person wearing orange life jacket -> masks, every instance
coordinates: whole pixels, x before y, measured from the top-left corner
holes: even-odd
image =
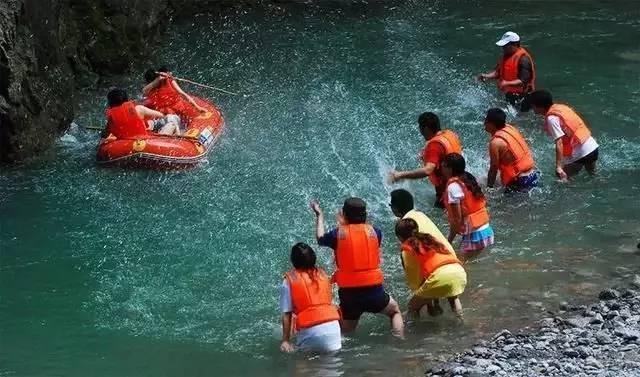
[[[540,173],[535,167],[535,163],[529,145],[519,131],[513,126],[506,123],[506,115],[504,111],[498,108],[492,108],[487,111],[484,123],[485,130],[492,136],[489,144],[490,164],[487,182],[488,187],[494,187],[498,171],[500,174],[500,178],[506,192],[527,191],[538,186]]]
[[[397,303],[385,290],[383,285],[384,277],[381,268],[381,253],[380,246],[382,239],[382,231],[366,223],[366,204],[361,198],[350,198],[345,201],[341,211],[337,215],[338,226],[325,234],[324,223],[324,215],[317,201],[311,201],[311,207],[316,216],[316,238],[319,245],[332,248],[334,252],[336,267],[332,280],[337,283],[342,317],[341,326],[343,333],[348,333],[356,329],[360,317],[364,312],[384,314],[390,319],[393,335],[404,338],[404,326],[402,316]]]
[[[413,294],[409,302],[409,312],[418,316],[421,308],[426,306],[429,314],[433,316],[444,313],[439,305],[439,299],[447,298],[454,313],[462,320],[462,308],[459,297],[464,291],[467,281],[466,273],[455,253],[451,251],[431,234],[419,232],[419,224],[412,219],[408,218],[399,221],[396,225],[395,232],[401,243],[401,256],[407,282]]]
[[[531,108],[527,94],[535,90],[536,73],[533,59],[527,50],[520,46],[520,37],[516,33],[509,31],[495,44],[503,48],[503,55],[498,62],[495,69],[488,73],[480,74],[477,78],[481,81],[485,81],[488,79],[493,79],[497,80],[497,85],[500,91],[505,94],[506,99],[512,106],[519,106],[519,111],[524,112],[528,112]]]
[[[494,243],[494,233],[490,223],[489,213],[486,207],[486,199],[475,177],[465,170],[466,164],[463,156],[454,153],[447,155],[443,161],[443,173],[447,180],[446,193],[446,208],[450,229],[448,239],[451,243],[458,234],[462,235],[461,249],[459,257],[464,262],[478,256],[482,250]]]
[[[188,117],[195,117],[208,111],[196,102],[193,98],[183,91],[166,67],[162,67],[157,70],[150,69],[145,72],[144,76],[146,84],[143,88],[143,93],[146,97],[145,104],[148,106],[165,112],[177,114],[185,123]]]
[[[535,112],[545,117],[545,130],[555,142],[556,158],[555,157],[556,175],[563,181],[577,174],[584,167],[588,173],[592,175],[596,173],[596,166],[599,155],[599,146],[585,122],[572,108],[566,105],[554,103],[550,92],[543,90],[538,90],[530,94],[530,100]]]
[[[436,198],[433,206],[439,208],[444,208],[443,194],[445,190],[445,181],[442,175],[441,168],[441,161],[448,153],[462,153],[462,147],[459,139],[455,132],[447,129],[442,130],[438,116],[431,112],[425,112],[419,116],[418,122],[420,132],[426,142],[421,154],[423,166],[420,168],[408,171],[398,171],[392,170],[389,174],[389,182],[393,183],[401,181],[405,179],[418,179],[428,177],[434,188],[436,193]]]
[[[107,126],[103,136],[111,135],[116,138],[121,139],[144,138],[149,136],[149,126],[147,122],[152,122],[156,120],[165,118],[165,115],[158,111],[150,109],[144,106],[136,104],[128,99],[127,93],[123,89],[117,88],[113,88],[108,92],[107,97],[108,107],[105,114],[107,121]],[[162,134],[171,135],[175,133],[177,129],[177,124],[168,121],[158,132]]]
[[[323,353],[338,351],[341,347],[341,334],[339,322],[340,315],[337,308],[332,302],[331,281],[324,271],[316,266],[316,254],[310,246],[304,243],[297,243],[292,247],[290,257],[293,268],[285,274],[280,293],[280,305],[282,313],[282,321],[283,335],[280,348],[283,352],[293,352],[294,348],[291,344],[291,334],[295,328],[296,332],[296,349],[303,351]]]

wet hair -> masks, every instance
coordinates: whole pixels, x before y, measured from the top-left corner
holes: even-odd
[[[438,117],[435,113],[431,112],[425,112],[420,115],[418,119],[419,127],[422,132],[426,128],[430,130],[431,132],[436,133],[441,130],[440,122]]]
[[[147,84],[152,82],[154,80],[159,76],[158,72],[169,72],[169,70],[166,66],[162,66],[157,69],[151,68],[150,68],[145,71],[144,76],[145,81]]]
[[[349,224],[358,224],[365,223],[366,219],[366,203],[361,198],[352,197],[345,200],[342,208],[344,217]]]
[[[123,103],[129,101],[128,96],[125,90],[120,88],[111,88],[107,95],[107,102],[109,107],[114,107],[119,106]]]
[[[491,108],[486,112],[485,122],[488,122],[495,126],[497,129],[501,129],[505,127],[506,123],[506,113],[502,109],[496,108]]]
[[[395,234],[401,242],[408,242],[413,251],[419,254],[426,252],[424,251],[432,250],[446,255],[451,252],[440,242],[430,234],[426,233],[420,233],[418,230],[418,224],[412,219],[404,219],[397,222],[395,229]]]
[[[445,156],[443,163],[446,167],[450,168],[452,176],[460,179],[468,190],[472,193],[473,196],[479,199],[484,198],[484,194],[475,177],[470,173],[466,171],[466,163],[463,156],[457,153],[452,153]]]
[[[545,90],[536,90],[528,95],[529,102],[534,106],[543,108],[548,110],[553,104],[553,99],[551,93]]]
[[[401,213],[404,214],[414,209],[414,199],[411,193],[404,189],[396,189],[390,193],[391,199],[391,205]]]
[[[294,244],[291,250],[291,256],[290,256],[292,264],[296,269],[306,270],[307,269],[312,269],[316,267],[316,255],[314,251],[308,244],[301,242]]]

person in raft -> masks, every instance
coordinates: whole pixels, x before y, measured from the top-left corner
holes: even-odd
[[[165,118],[164,114],[158,111],[150,109],[142,105],[137,105],[133,101],[129,101],[126,91],[119,88],[113,88],[108,92],[107,97],[108,107],[106,111],[107,126],[103,136],[112,135],[119,139],[127,139],[145,137],[149,135],[148,129],[153,127],[154,122],[160,119],[165,119],[164,125],[157,132],[164,135],[173,135],[179,133],[177,123]]]
[[[414,199],[411,193],[404,189],[398,189],[390,192],[390,203],[389,205],[394,215],[400,219],[413,219],[418,225],[419,232],[432,235],[437,241],[443,244],[446,248],[452,252],[455,251],[447,239],[438,228],[426,214],[420,211],[414,209]]]
[[[446,187],[446,208],[450,229],[448,239],[451,243],[458,234],[462,235],[460,259],[465,262],[479,255],[482,250],[494,243],[494,233],[489,221],[489,215],[486,205],[485,197],[475,177],[465,170],[466,166],[464,158],[459,154],[454,153],[446,156],[443,162],[443,174],[447,180]]]
[[[588,173],[592,175],[596,173],[596,164],[598,159],[599,147],[585,121],[569,106],[562,104],[555,104],[550,93],[544,90],[539,90],[530,94],[530,100],[535,113],[545,116],[544,129],[550,135],[555,142],[555,155],[556,175],[563,181],[577,174],[584,167]]]
[[[442,175],[441,168],[442,159],[448,154],[453,153],[462,153],[462,147],[459,139],[456,133],[448,129],[442,130],[438,116],[431,112],[425,112],[418,117],[419,130],[426,142],[421,154],[423,166],[417,169],[408,171],[391,171],[389,174],[389,181],[393,183],[401,181],[405,179],[419,179],[427,177],[435,188],[436,196],[434,207],[440,208],[444,208],[444,203],[443,196],[445,185],[445,181]]]
[[[536,169],[534,159],[528,144],[518,129],[511,125],[506,123],[506,115],[504,111],[498,108],[492,108],[487,111],[484,123],[485,130],[491,135],[489,146],[490,165],[487,182],[487,187],[494,187],[498,172],[500,172],[500,180],[505,188],[505,192],[525,192],[539,185],[540,172]]]
[[[280,305],[282,313],[282,323],[283,335],[280,348],[283,352],[293,352],[294,348],[291,343],[291,337],[294,329],[296,332],[296,348],[302,351],[324,353],[330,353],[341,349],[341,334],[339,322],[340,316],[337,307],[332,304],[332,296],[331,281],[323,270],[316,266],[316,254],[310,246],[304,243],[297,243],[292,247],[290,257],[293,268],[285,274],[280,293]]]
[[[319,245],[332,248],[335,253],[336,270],[332,278],[337,284],[342,318],[341,323],[342,333],[348,333],[356,329],[360,317],[364,312],[384,314],[390,319],[393,335],[404,338],[404,326],[402,316],[397,303],[385,290],[383,286],[384,277],[380,266],[381,262],[381,251],[382,231],[366,223],[366,204],[361,198],[350,198],[345,201],[341,211],[337,215],[338,227],[326,233],[325,232],[323,211],[317,201],[311,201],[311,207],[316,216],[316,237]]]
[[[183,122],[188,118],[197,116],[206,113],[207,109],[198,104],[190,95],[183,91],[166,67],[162,67],[157,70],[150,69],[145,72],[144,77],[146,83],[142,91],[146,98],[145,105],[168,113],[178,114]]]
[[[531,107],[526,95],[535,89],[536,74],[533,59],[526,49],[521,47],[519,34],[509,31],[503,35],[496,45],[502,47],[503,55],[499,60],[494,70],[490,72],[480,74],[477,78],[481,81],[485,81],[489,79],[497,80],[498,89],[505,94],[506,101],[514,106],[519,107],[519,111],[524,112],[528,112]]]
[[[401,243],[401,256],[408,285],[413,293],[408,305],[408,312],[415,317],[419,316],[420,311],[425,305],[430,316],[442,315],[443,311],[439,304],[439,299],[446,298],[450,305],[451,309],[459,319],[462,319],[462,307],[459,297],[464,291],[467,283],[467,275],[458,258],[431,234],[419,232],[419,224],[412,219],[403,219],[396,224],[395,231],[397,237]]]

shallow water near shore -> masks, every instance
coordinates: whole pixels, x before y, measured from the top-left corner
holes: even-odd
[[[545,2],[545,9],[532,8],[533,2],[403,2],[349,5],[334,1],[323,6],[283,5],[251,9],[227,8],[214,15],[201,15],[173,24],[159,53],[177,75],[237,91],[239,96],[214,95],[227,120],[227,129],[205,165],[187,173],[166,173],[99,169],[93,164],[97,135],[75,128],[62,138],[54,151],[32,164],[0,170],[0,375],[15,376],[231,376],[244,375],[261,376],[421,376],[429,362],[502,329],[526,326],[562,301],[590,300],[597,291],[638,272],[636,248],[640,234],[640,144],[640,64],[637,60],[640,10],[627,2]],[[531,143],[545,184],[526,198],[489,191],[490,209],[498,243],[476,263],[468,265],[469,287],[462,298],[467,322],[459,328],[449,313],[436,320],[408,323],[406,342],[390,338],[386,320],[366,315],[356,335],[345,340],[343,352],[331,358],[279,354],[277,293],[293,242],[312,241],[313,217],[306,203],[316,197],[330,216],[346,197],[357,194],[368,202],[370,219],[384,231],[383,253],[387,289],[406,308],[408,293],[401,269],[387,195],[394,187],[405,187],[416,194],[418,205],[445,229],[444,214],[431,208],[434,191],[422,180],[389,187],[385,173],[391,168],[414,168],[422,143],[415,120],[421,111],[436,111],[444,124],[460,133],[471,172],[485,181],[487,137],[481,119],[488,106],[504,105],[492,86],[475,83],[472,76],[493,66],[500,51],[492,43],[509,28],[518,32],[537,59],[539,86],[551,89],[559,101],[567,101],[586,117],[601,147],[600,174],[594,177],[581,176],[565,186],[553,180],[553,150],[537,116],[529,113],[514,120]],[[86,93],[75,122],[81,125],[100,125],[104,103],[102,91]],[[322,266],[331,270],[331,251],[317,248]],[[117,78],[132,90],[140,85],[138,77]],[[184,85],[204,97],[212,93]]]

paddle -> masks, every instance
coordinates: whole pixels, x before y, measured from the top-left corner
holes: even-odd
[[[199,83],[194,81],[182,78],[174,77],[176,76],[171,76],[174,80],[189,83],[198,86],[222,92],[227,94],[234,95],[234,96],[239,94],[237,93],[232,92],[224,89],[218,88],[204,84]],[[156,72],[156,73],[161,75],[166,77],[167,73],[165,72]]]

